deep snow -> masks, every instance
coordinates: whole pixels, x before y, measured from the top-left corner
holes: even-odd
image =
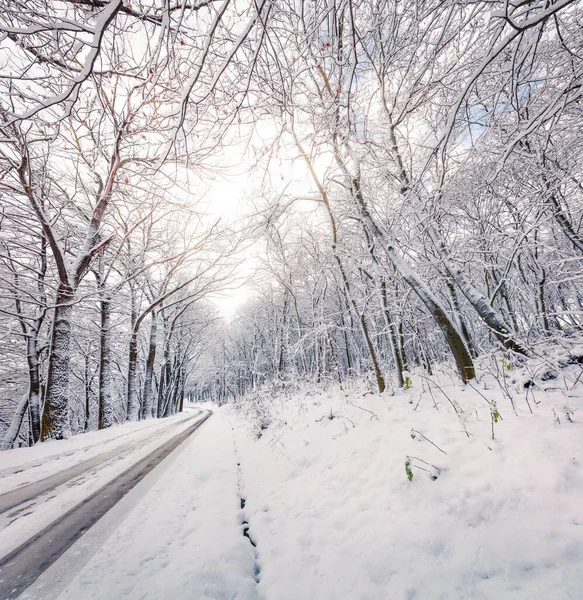
[[[424,381],[421,373],[411,375],[414,387],[398,396],[378,398],[357,390],[299,394],[260,401],[257,409],[242,404],[246,419],[231,408],[227,411],[236,428],[246,509],[257,548],[262,575],[258,588],[261,597],[278,600],[317,599],[537,599],[570,600],[583,597],[583,427],[581,423],[582,386],[575,383],[582,370],[579,364],[546,384],[540,378],[545,369],[529,369],[537,372],[536,387],[528,388],[532,415],[526,401],[527,369],[517,374],[504,368],[505,383],[516,406],[517,415],[492,375],[483,375],[475,390],[462,387],[443,373]],[[494,425],[495,437],[492,441],[492,412],[502,416]],[[413,479],[409,481],[405,466],[408,456]]]

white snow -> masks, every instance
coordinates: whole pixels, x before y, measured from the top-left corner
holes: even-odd
[[[5,493],[57,474],[91,458],[98,460],[100,454],[113,454],[103,462],[40,495],[34,500],[25,502],[0,514],[0,557],[5,556],[99,489],[168,440],[194,423],[197,413],[189,410],[178,417],[156,421],[145,421],[138,425],[130,424],[61,441],[44,443],[30,449],[34,461],[26,461],[27,456],[20,448],[0,453],[0,468],[4,467],[1,472],[0,489]]]
[[[443,375],[434,379],[444,392],[413,375],[414,387],[408,392],[381,398],[337,391],[267,401],[271,425],[256,439],[257,427],[244,434],[242,417],[229,411],[237,429],[248,520],[256,543],[261,569],[260,596],[268,599],[295,600],[299,598],[336,599],[542,599],[565,600],[583,597],[583,427],[571,412],[572,423],[565,417],[563,393],[535,391],[532,416],[521,393],[515,396],[519,416],[514,415],[509,401],[485,378],[480,390],[489,400],[495,400],[504,420],[494,424],[496,440],[491,440],[491,409],[485,399],[471,389],[463,390]],[[413,481],[408,480],[404,466],[408,456],[413,464],[439,473],[417,458],[440,469],[438,479],[412,465]],[[444,394],[464,409],[462,424]],[[582,406],[581,396],[569,399],[569,412]],[[411,436],[412,429],[422,433],[448,455],[444,454],[420,435]],[[374,412],[376,417],[349,402]],[[265,421],[265,405],[260,410]]]
[[[193,416],[192,412],[186,411],[165,419],[155,419],[126,423],[103,430],[76,435],[66,440],[52,440],[40,443],[30,448],[26,447],[0,452],[0,494],[63,470],[108,450],[125,445],[129,442],[143,437],[165,429]]]
[[[22,600],[126,599],[133,600],[191,599],[284,600],[473,599],[570,600],[583,597],[583,435],[580,366],[572,364],[545,382],[543,367],[526,366],[520,370],[482,370],[480,381],[464,387],[443,371],[431,377],[412,371],[413,388],[395,395],[374,396],[357,382],[342,390],[334,383],[324,389],[276,395],[266,392],[218,410],[198,431],[66,553],[22,596]],[[523,388],[529,373],[538,384]],[[414,477],[409,481],[405,466],[407,460]],[[123,518],[115,512],[126,502]]]

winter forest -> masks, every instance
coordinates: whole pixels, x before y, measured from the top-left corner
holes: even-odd
[[[480,368],[503,381],[502,371],[544,358],[547,348],[574,348],[583,336],[583,9],[575,0],[145,0],[0,0],[0,439],[3,450],[182,411],[185,401],[237,402],[301,385],[345,384],[358,379],[389,404],[393,394],[439,369],[470,385]],[[572,365],[583,358],[571,353]]]

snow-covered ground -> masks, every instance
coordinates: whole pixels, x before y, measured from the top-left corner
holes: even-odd
[[[517,370],[500,361],[482,367],[479,381],[464,387],[446,372],[410,374],[412,388],[395,395],[372,396],[361,383],[342,389],[336,384],[276,395],[265,392],[253,399],[217,409],[209,421],[146,478],[56,562],[23,596],[22,600],[126,599],[130,600],[201,599],[273,600],[382,599],[487,599],[570,600],[583,597],[583,473],[582,366],[574,361],[562,368],[552,357]]]
[[[392,397],[376,397],[354,390],[345,393],[338,390],[259,401],[257,408],[242,407],[247,414],[247,433],[240,413],[228,412],[236,428],[246,514],[257,549],[261,575],[258,592],[261,597],[277,600],[316,599],[541,599],[568,600],[583,597],[583,426],[581,365],[550,374],[541,366],[516,373],[503,367],[502,389],[493,375],[482,375],[480,383],[464,389],[442,372],[428,379],[412,374],[413,388]],[[532,375],[537,386],[523,387]]]
[[[166,419],[156,419],[130,423],[126,423],[103,430],[76,435],[66,440],[44,442],[30,448],[26,447],[0,452],[0,494],[42,478],[47,477],[106,451],[121,447],[141,439],[145,439],[193,416],[188,410]]]

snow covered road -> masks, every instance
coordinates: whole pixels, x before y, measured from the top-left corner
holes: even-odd
[[[148,446],[168,434],[165,428],[152,433],[146,428],[148,437],[141,437],[136,440],[132,438],[122,445],[96,455],[86,460],[77,463],[40,480],[36,480],[5,493],[0,496],[0,514],[26,503],[37,501],[40,497],[55,490],[60,486],[75,479],[75,485],[80,485],[85,481],[84,477],[91,473],[98,467],[102,468],[113,461],[118,461],[130,455],[141,447]],[[201,413],[197,410],[196,417]]]
[[[21,596],[19,600],[47,600],[160,599],[171,598],[184,599],[229,598],[235,600],[255,600],[257,596],[258,567],[254,548],[245,536],[245,515],[241,507],[237,458],[231,425],[220,413],[212,418],[145,478],[58,560]]]
[[[174,419],[168,419],[160,426],[145,425],[128,434],[122,433],[123,445],[112,439],[103,453],[103,444],[90,444],[83,449],[87,452],[99,447],[100,452],[85,461],[80,447],[71,452],[67,448],[68,441],[60,444],[69,460],[58,461],[54,455],[22,468],[14,464],[3,471],[4,479],[13,480],[20,476],[20,486],[0,496],[0,599],[14,598],[29,585],[69,547],[157,465],[197,429],[211,414],[207,411],[195,410]],[[55,473],[39,480],[34,480],[36,473],[29,470],[42,465],[47,469],[47,463]]]

